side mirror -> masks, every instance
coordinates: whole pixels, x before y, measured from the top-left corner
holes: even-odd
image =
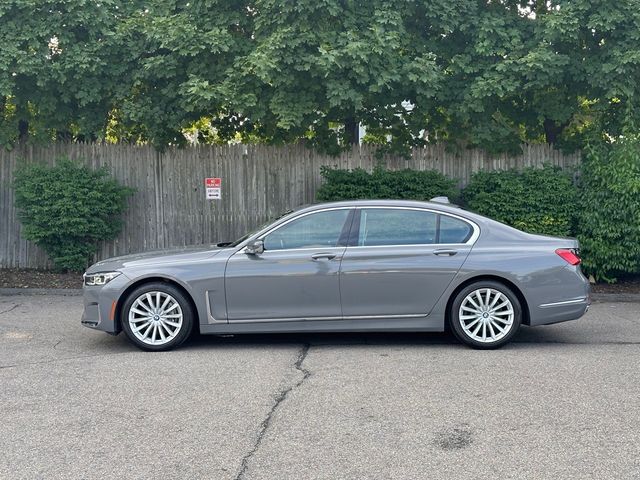
[[[264,252],[264,244],[263,240],[256,240],[246,245],[245,249],[245,253],[251,255],[255,255],[260,254]]]

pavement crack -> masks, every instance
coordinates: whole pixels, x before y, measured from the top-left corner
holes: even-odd
[[[279,391],[275,397],[275,401],[264,420],[260,424],[257,437],[252,448],[242,459],[239,472],[233,480],[240,480],[244,479],[249,466],[249,462],[258,450],[268,430],[274,415],[282,403],[287,397],[290,392],[299,387],[311,376],[311,372],[302,366],[307,356],[310,348],[310,344],[305,344],[300,351],[294,364],[295,369],[302,373],[302,378],[297,382]]]
[[[14,310],[23,304],[19,303],[14,305],[8,309],[1,311],[0,310],[0,315],[3,314],[8,313]]]

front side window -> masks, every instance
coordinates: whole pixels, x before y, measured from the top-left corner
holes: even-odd
[[[306,248],[328,248],[337,246],[346,220],[349,214],[350,209],[338,209],[318,212],[303,216],[290,222],[267,235],[264,239],[264,250],[276,250]]]
[[[397,209],[372,209],[361,209],[358,237],[358,246],[410,245],[431,244],[436,243],[437,221],[437,214],[428,211]]]

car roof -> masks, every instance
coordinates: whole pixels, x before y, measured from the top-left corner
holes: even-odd
[[[333,202],[309,204],[298,208],[293,211],[296,213],[300,213],[304,211],[310,211],[335,207],[355,207],[378,206],[404,207],[427,208],[464,216],[468,216],[472,219],[478,215],[472,213],[464,210],[457,206],[438,202],[432,202],[412,200],[388,199],[375,199],[371,200],[350,200]]]

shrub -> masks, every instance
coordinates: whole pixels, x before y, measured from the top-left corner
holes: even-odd
[[[401,199],[428,200],[433,197],[445,195],[451,198],[457,197],[456,182],[435,171],[420,171],[408,169],[397,171],[387,170],[380,166],[376,166],[371,174],[360,168],[351,170],[335,169],[327,167],[321,167],[321,173],[326,181],[317,192],[316,198],[321,201],[331,201],[361,199]]]
[[[465,204],[474,211],[522,230],[533,233],[567,236],[571,234],[576,205],[576,190],[571,177],[557,167],[546,165],[542,169],[530,167],[520,171],[513,170],[485,172],[481,171],[474,174],[468,186],[464,189],[462,194]]]
[[[54,167],[38,164],[22,166],[15,174],[14,185],[16,198],[15,202],[23,228],[23,236],[43,248],[49,255],[57,268],[65,270],[80,270],[84,269],[90,256],[97,251],[97,241],[113,239],[119,232],[121,227],[120,215],[126,207],[126,198],[133,193],[132,189],[121,186],[109,176],[105,167],[94,171],[64,158],[58,160]]]
[[[630,273],[640,273],[640,136],[632,136],[618,140],[612,144],[600,144],[587,146],[582,163],[582,171],[579,188],[579,202],[577,230],[583,252],[585,271],[591,274],[598,280],[615,281],[617,276]]]

